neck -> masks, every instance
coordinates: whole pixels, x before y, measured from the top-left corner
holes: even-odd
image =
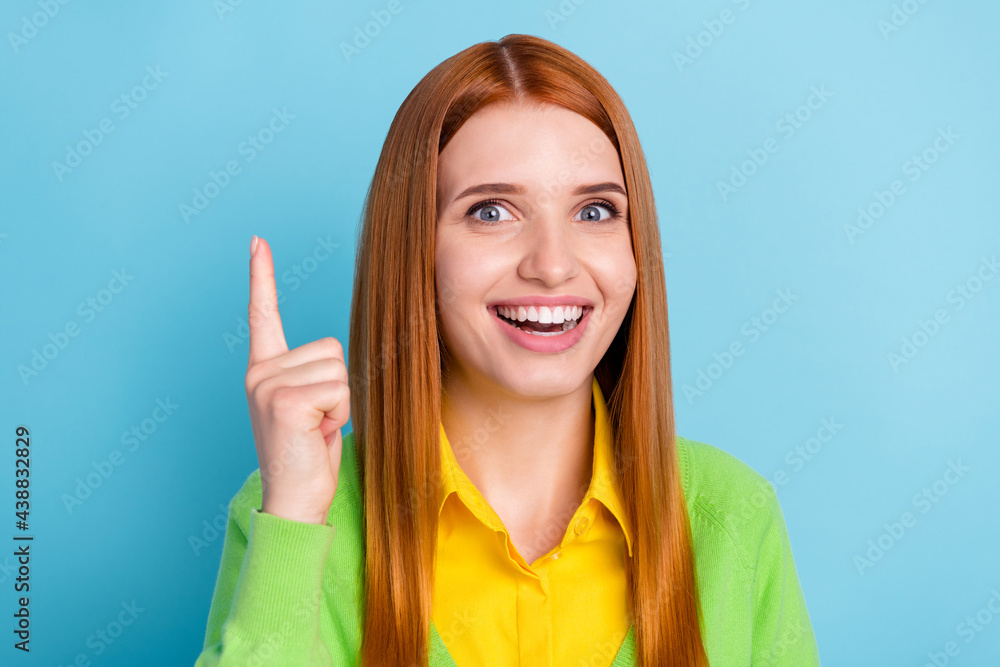
[[[565,514],[568,519],[586,493],[592,473],[594,426],[592,406],[592,376],[568,394],[541,398],[518,395],[495,385],[472,385],[457,374],[445,379],[442,401],[442,423],[459,465],[485,499],[507,525],[509,521],[523,526],[543,524],[553,516]]]

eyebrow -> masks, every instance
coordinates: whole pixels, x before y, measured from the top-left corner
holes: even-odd
[[[506,183],[486,183],[469,187],[456,197],[455,201],[459,200],[472,195],[503,195],[508,194],[523,195],[526,190],[522,185]],[[615,192],[627,197],[625,190],[617,184],[612,182],[605,182],[596,184],[580,186],[570,193],[574,196],[610,192]]]

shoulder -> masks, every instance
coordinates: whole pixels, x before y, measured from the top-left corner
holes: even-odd
[[[732,505],[756,493],[775,497],[774,488],[766,478],[740,459],[719,447],[680,436],[676,436],[677,455],[686,494],[720,511],[732,509]]]
[[[775,489],[765,477],[733,455],[713,445],[677,436],[675,440],[686,504],[691,522],[692,537],[696,550],[699,543],[708,542],[702,532],[709,531],[728,542],[747,571],[752,571],[766,541],[773,539],[776,529],[784,526]]]

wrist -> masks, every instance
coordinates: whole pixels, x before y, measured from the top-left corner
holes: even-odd
[[[272,515],[289,520],[306,523],[325,524],[327,517],[327,512],[322,512],[312,509],[296,507],[288,507],[273,503],[263,502],[260,511]]]

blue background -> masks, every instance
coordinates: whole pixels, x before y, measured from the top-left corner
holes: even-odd
[[[0,431],[8,445],[0,463],[7,534],[13,536],[14,429],[25,423],[32,431],[32,652],[25,657],[5,639],[0,663],[68,665],[81,653],[98,665],[192,665],[201,645],[219,561],[226,504],[257,463],[243,389],[249,240],[256,232],[274,247],[285,331],[291,347],[328,335],[347,341],[355,236],[363,199],[391,118],[408,92],[433,65],[474,43],[521,31],[546,37],[582,55],[613,83],[633,115],[649,163],[660,215],[669,302],[678,433],[729,450],[776,484],[824,665],[924,665],[950,641],[960,650],[947,664],[987,665],[1000,656],[1000,622],[986,604],[1000,605],[1000,521],[997,517],[1000,282],[987,266],[999,251],[1000,51],[995,44],[1000,6],[993,2],[841,1],[582,2],[434,3],[402,0],[402,10],[350,58],[342,50],[387,3],[88,3],[62,4],[16,0],[0,8],[0,122],[2,366]],[[241,170],[195,216],[179,211],[232,159]],[[69,171],[52,167],[106,119],[113,129]],[[119,465],[78,505],[63,501],[116,450]],[[132,600],[142,611],[111,645],[93,640]],[[13,555],[0,556],[0,605],[5,616],[15,610]],[[270,124],[275,109],[287,115],[281,130],[252,159],[243,142]],[[866,229],[857,225],[859,207],[879,213],[896,179],[898,195]],[[796,298],[783,314],[768,312],[780,289]],[[887,531],[906,511],[914,518],[900,537]],[[152,420],[158,401],[176,406],[162,423]],[[45,361],[38,374],[21,375],[37,351]],[[122,440],[123,434],[146,423],[145,440]],[[869,540],[889,547],[868,565]],[[944,474],[952,463],[968,469],[959,477]],[[914,172],[913,155],[935,161]],[[979,612],[979,631],[961,625]],[[114,270],[131,276],[122,290]],[[744,353],[725,358],[734,341]]]

